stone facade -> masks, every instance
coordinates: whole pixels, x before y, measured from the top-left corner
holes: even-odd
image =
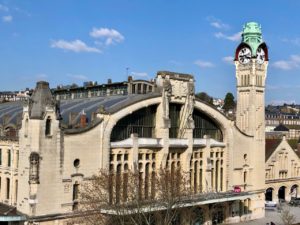
[[[300,182],[300,160],[299,156],[300,156],[299,148],[292,148],[288,141],[284,135],[283,139],[266,139],[266,170],[265,174],[266,186],[266,201],[272,201],[279,202],[279,200],[288,201],[293,197],[298,197],[298,193]]]

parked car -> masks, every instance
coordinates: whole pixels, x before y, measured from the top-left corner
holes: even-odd
[[[294,197],[290,200],[289,205],[294,206],[299,206],[300,204],[300,198],[296,198]]]
[[[234,186],[233,192],[236,193],[241,193],[241,188],[238,186]]]
[[[277,204],[277,202],[273,201],[265,201],[265,207],[268,208],[276,208]]]

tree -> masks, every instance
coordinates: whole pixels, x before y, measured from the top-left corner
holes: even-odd
[[[296,218],[295,217],[291,212],[290,208],[288,207],[284,207],[282,211],[281,212],[280,217],[284,225],[292,225],[296,222]]]
[[[234,97],[232,93],[228,92],[225,97],[224,101],[223,110],[224,108],[225,112],[229,112],[227,111],[232,110],[235,108],[236,104],[234,100]]]
[[[201,100],[209,104],[213,105],[213,98],[210,96],[205,92],[200,92],[195,95],[195,96],[199,98]]]
[[[122,173],[110,171],[102,170],[96,175],[82,186],[80,193],[79,203],[79,208],[77,212],[77,217],[71,222],[74,224],[83,223],[89,225],[111,225],[115,224],[126,225],[171,225],[178,219],[184,203],[189,197],[189,189],[186,184],[187,182],[179,169],[174,169],[168,170],[160,169],[158,173],[152,172],[149,177],[143,177],[142,173],[138,171],[134,172],[129,170]]]

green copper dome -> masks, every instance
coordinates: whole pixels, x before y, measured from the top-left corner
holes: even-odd
[[[244,25],[242,35],[242,42],[247,43],[251,48],[253,56],[256,56],[257,49],[260,44],[263,43],[262,36],[261,27],[258,23],[254,22],[249,22]]]

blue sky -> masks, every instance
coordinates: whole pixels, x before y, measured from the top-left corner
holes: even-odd
[[[239,1],[233,0],[219,1],[215,0],[205,1],[192,0],[188,1],[178,0],[139,0],[110,0],[104,1],[80,0],[23,1],[9,0],[0,0],[0,73],[1,77],[0,90],[17,90],[35,86],[36,80],[47,80],[53,88],[59,84],[81,83],[88,80],[105,83],[109,77],[114,81],[121,81],[126,80],[126,67],[136,79],[145,79],[154,78],[158,70],[167,70],[194,74],[196,81],[196,90],[206,92],[215,97],[224,97],[227,91],[235,93],[235,69],[231,61],[236,47],[240,41],[239,34],[244,23],[250,21],[256,21],[262,25],[263,37],[269,47],[270,62],[268,72],[266,92],[266,103],[272,103],[295,102],[300,104],[300,38],[300,1],[292,0],[277,0],[269,1],[265,0]]]

